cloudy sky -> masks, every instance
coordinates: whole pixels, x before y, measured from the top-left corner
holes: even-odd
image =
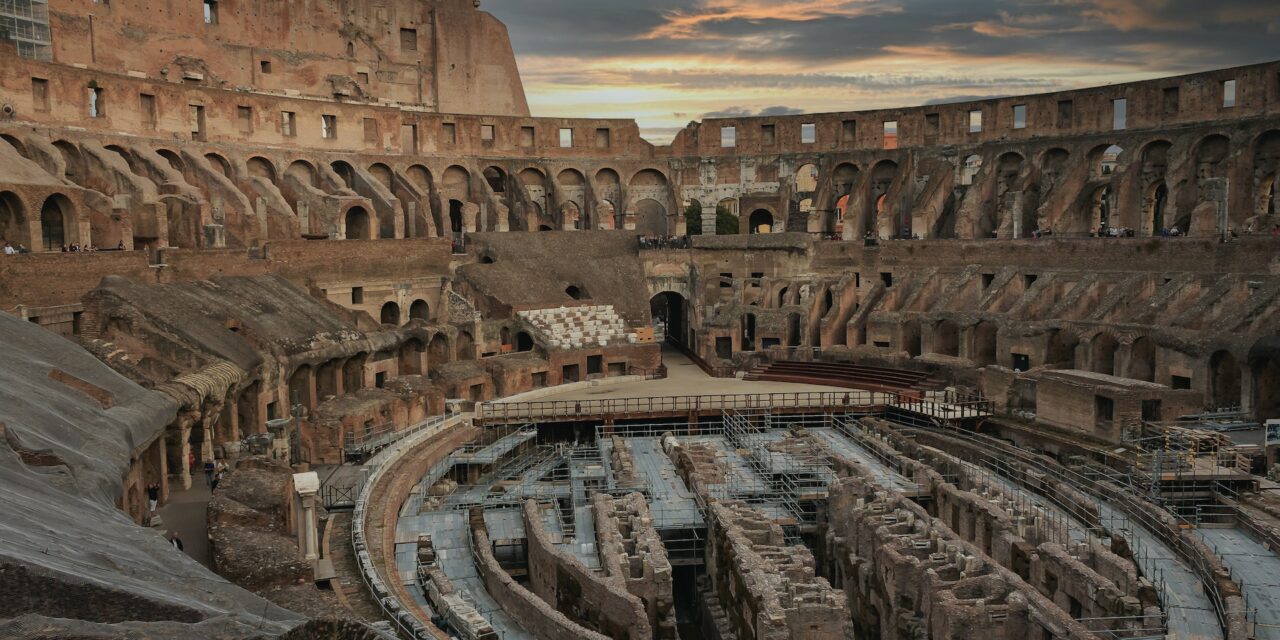
[[[965,98],[1025,94],[1133,80],[1280,59],[1280,0],[482,0],[481,6],[508,24],[534,115],[637,119],[647,139],[664,143],[689,122],[709,115],[820,112],[917,105]]]

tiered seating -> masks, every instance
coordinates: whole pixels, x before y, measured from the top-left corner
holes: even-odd
[[[634,344],[639,342],[637,335],[627,331],[627,326],[612,306],[605,305],[521,311],[517,314],[533,331],[549,349],[581,349],[625,343]]]
[[[930,377],[928,373],[846,363],[808,362],[777,362],[773,364],[755,368],[745,376],[746,380],[772,381],[823,385],[877,391],[898,392],[931,389],[941,386],[941,382]]]

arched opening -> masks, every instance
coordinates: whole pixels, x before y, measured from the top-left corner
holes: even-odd
[[[741,340],[740,342],[742,351],[755,351],[756,327],[756,318],[754,314],[746,314],[742,316],[741,325]]]
[[[204,157],[213,171],[217,172],[226,178],[231,179],[233,176],[231,164],[226,158],[219,154],[215,153],[207,153]],[[179,156],[175,152],[165,150],[158,152],[168,160],[175,170],[184,171],[184,165]]]
[[[247,172],[250,176],[262,178],[276,185],[277,176],[274,165],[265,158],[256,156],[249,159],[246,163]]]
[[[919,357],[922,353],[922,341],[920,320],[913,318],[902,325],[903,341],[903,347],[912,358]]]
[[[1261,420],[1280,418],[1280,359],[1273,357],[1255,357],[1250,365],[1253,379],[1253,404],[1256,417]]]
[[[1075,369],[1075,353],[1079,340],[1071,333],[1060,330],[1055,330],[1050,338],[1046,353],[1046,363],[1065,369]]]
[[[656,339],[665,339],[673,341],[686,347],[691,347],[686,320],[688,316],[688,305],[684,297],[677,293],[671,292],[663,292],[650,299],[650,308],[655,326]]]
[[[371,220],[368,213],[363,207],[355,206],[348,210],[345,216],[346,239],[351,240],[368,240],[373,239],[372,235]]]
[[[77,146],[67,141],[60,140],[53,143],[64,160],[64,177],[73,183],[85,187],[86,169],[82,153]]]
[[[635,229],[638,233],[646,235],[667,235],[669,231],[666,208],[654,199],[644,199],[636,204],[637,215]]]
[[[1140,337],[1132,343],[1130,350],[1130,358],[1127,378],[1151,382],[1155,381],[1155,344],[1150,338]]]
[[[578,285],[569,285],[565,291],[566,295],[572,299],[578,301],[590,299],[590,296],[585,287]]]
[[[185,175],[186,172],[185,163],[177,153],[171,150],[162,148],[154,150],[156,154],[166,161],[167,164],[174,170]],[[212,161],[210,161],[209,165],[213,165]]]
[[[428,303],[425,300],[419,299],[412,302],[410,308],[410,320],[421,320],[425,322],[430,320],[430,308]]]
[[[300,183],[313,188],[318,188],[317,174],[315,168],[308,162],[302,160],[298,160],[289,165],[285,175],[292,177]]]
[[[528,332],[522,331],[516,333],[516,352],[529,352],[533,350],[534,346],[534,341],[532,337]]]
[[[393,188],[394,173],[390,167],[382,163],[375,163],[369,167],[368,171],[376,180],[389,190]]]
[[[570,201],[564,203],[560,208],[562,228],[571,228],[577,230],[582,230],[585,228],[580,215],[580,210],[578,206],[575,202]]]
[[[961,168],[960,186],[971,186],[981,170],[983,159],[980,155],[975,154],[967,157],[964,161]]]
[[[494,193],[500,196],[505,195],[506,189],[506,174],[500,167],[492,166],[485,169],[483,173],[486,182]]]
[[[764,209],[757,209],[751,213],[748,220],[749,228],[749,233],[753,235],[758,234],[767,234],[772,233],[774,224],[774,217],[772,213]]]
[[[401,313],[400,306],[394,302],[387,302],[382,306],[380,316],[382,325],[399,326]]]
[[[1096,189],[1091,199],[1091,230],[1096,230],[1101,235],[1106,235],[1107,230],[1112,227],[1111,209],[1112,205],[1112,186],[1108,183]]]
[[[934,333],[934,338],[932,348],[933,353],[953,357],[959,357],[960,349],[959,326],[954,322],[950,320],[942,320],[936,326]]]
[[[313,393],[312,369],[310,365],[302,365],[289,377],[289,402],[304,407],[309,410],[314,410],[316,404]]]
[[[29,242],[29,230],[27,226],[25,211],[21,201],[14,192],[0,192],[0,242],[9,242],[16,248]]]
[[[339,385],[342,379],[342,368],[337,360],[327,362],[319,367],[316,377],[317,399],[324,400],[332,397],[336,397]]]
[[[355,172],[353,167],[348,163],[344,161],[334,161],[331,165],[332,170],[338,175],[347,189],[355,190]]]
[[[885,229],[891,238],[900,236],[904,226],[901,222],[892,218],[894,214],[893,207],[888,197],[889,193],[897,177],[899,168],[897,163],[889,160],[884,160],[875,165],[871,173],[870,208],[874,215],[867,216],[863,234],[881,235],[881,229]]]
[[[442,177],[443,188],[452,196],[464,199],[468,199],[470,195],[470,173],[464,168],[458,165],[454,165],[447,168]]]
[[[1119,164],[1119,159],[1124,152],[1123,148],[1117,145],[1110,145],[1105,148],[1101,147],[1091,153],[1093,172],[1094,178],[1102,178],[1109,177],[1117,171]]]
[[[778,297],[778,308],[782,308],[788,304],[788,296],[790,291],[789,287],[784,287],[779,290]]]
[[[995,324],[988,322],[981,322],[974,328],[974,346],[973,361],[980,366],[990,366],[998,363],[998,328]]]
[[[456,345],[456,358],[460,361],[468,361],[476,359],[476,347],[474,338],[468,331],[463,331],[458,334]]]
[[[76,242],[75,219],[72,213],[72,206],[68,198],[60,194],[55,194],[48,197],[41,208],[41,236],[45,251],[61,251],[65,245]]]
[[[365,372],[364,370],[368,355],[364,353],[360,353],[347,360],[343,366],[343,386],[345,394],[352,394],[360,390],[365,388]]]
[[[449,200],[449,212],[450,230],[456,236],[463,234],[465,230],[465,224],[463,212],[463,202],[456,200]]]
[[[1273,216],[1280,212],[1280,205],[1276,200],[1277,184],[1277,176],[1280,171],[1280,131],[1273,130],[1260,135],[1254,144],[1253,164],[1255,185],[1255,215]]]
[[[438,366],[452,361],[452,357],[453,353],[446,336],[442,333],[437,333],[431,339],[428,345],[428,355],[429,363],[433,366]]]
[[[1159,235],[1170,228],[1166,223],[1166,210],[1168,205],[1169,191],[1165,181],[1154,184],[1149,188],[1148,203],[1148,209],[1151,221],[1151,231],[1153,235]]]
[[[256,380],[237,396],[236,407],[239,428],[242,434],[262,433],[266,431],[266,423],[260,411],[261,382]],[[193,445],[192,451],[203,451],[205,429],[192,429],[191,433]],[[197,436],[199,440],[200,447],[195,446]],[[197,464],[201,454],[197,454]]]
[[[555,230],[550,226],[548,225],[539,225],[538,230],[540,232],[550,232]]]
[[[1110,334],[1102,333],[1094,337],[1092,341],[1091,355],[1092,371],[1099,374],[1115,375],[1115,354],[1119,344],[1118,340]]]
[[[1211,357],[1209,363],[1209,385],[1211,409],[1233,409],[1241,406],[1242,394],[1241,369],[1235,357],[1229,351],[1217,351]]]
[[[618,228],[617,221],[617,209],[614,203],[609,200],[599,200],[598,207],[599,224],[601,229],[614,229]]]
[[[802,335],[801,326],[801,318],[799,314],[790,314],[787,319],[787,345],[792,348],[801,346]]]
[[[805,164],[798,169],[795,175],[796,194],[812,194],[817,191],[818,179],[818,169],[816,165],[812,164]]]
[[[416,375],[425,375],[424,371],[422,355],[427,348],[420,339],[414,338],[405,342],[401,347],[399,353],[399,372],[401,376]]]

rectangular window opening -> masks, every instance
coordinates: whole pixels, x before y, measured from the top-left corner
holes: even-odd
[[[237,106],[237,122],[239,127],[239,131],[244,134],[249,134],[253,132],[253,112],[252,107],[246,106]]]
[[[843,120],[841,127],[841,142],[851,144],[856,142],[857,124],[855,120]]]
[[[559,131],[559,144],[560,148],[573,148],[573,130],[570,128],[561,128]]]
[[[1013,108],[1013,129],[1025,129],[1027,126],[1027,105],[1015,105]]]
[[[49,92],[49,84],[47,79],[33,77],[31,80],[33,105],[36,112],[48,112],[50,109]]]
[[[218,24],[218,8],[216,0],[204,0],[203,5],[203,20],[206,25],[214,25]]]
[[[1058,119],[1057,123],[1059,128],[1066,129],[1073,127],[1073,101],[1069,100],[1058,101]]]
[[[776,144],[776,125],[770,124],[762,125],[761,129],[762,143],[765,145],[772,145]]]
[[[925,115],[927,134],[936,136],[940,134],[940,115],[936,113],[931,113]]]
[[[983,115],[981,110],[971,110],[969,113],[969,133],[980,133],[983,129]]]
[[[611,130],[607,128],[597,128],[595,132],[595,147],[599,149],[606,149],[611,148]]]
[[[401,124],[401,147],[403,152],[414,154],[418,153],[418,140],[417,125],[413,124]]]
[[[887,121],[883,123],[883,149],[888,150],[897,149],[899,142],[899,128],[898,121]]]
[[[352,304],[356,305],[364,303],[364,292],[363,287],[352,287],[351,298]]]
[[[370,76],[368,72],[357,72],[357,78],[361,85],[368,85],[370,82]]]
[[[153,94],[140,94],[140,108],[142,120],[145,127],[149,129],[155,129],[158,123],[158,114],[156,104],[156,99]]]
[[[723,148],[732,148],[736,147],[736,128],[731,126],[721,127],[721,135],[720,146]]]
[[[272,65],[271,61],[266,60],[262,60],[260,63],[260,72],[263,74],[272,74]]]
[[[206,138],[206,116],[205,107],[201,105],[190,105],[191,113],[191,121],[192,139],[196,141],[204,141]]]
[[[455,145],[457,142],[457,132],[455,123],[442,123],[442,143],[446,145]]]
[[[418,51],[418,34],[416,29],[408,28],[400,28],[400,42],[402,51]]]
[[[336,115],[326,115],[322,115],[322,138],[324,139],[333,140],[337,138],[337,119]]]
[[[376,145],[380,143],[380,137],[379,124],[377,120],[373,118],[363,118],[363,125],[365,143],[369,145]]]
[[[536,132],[534,127],[530,126],[521,127],[521,136],[520,143],[522,147],[533,147],[535,144],[535,137]]]
[[[1163,107],[1165,115],[1176,115],[1180,109],[1180,88],[1175,86],[1162,89],[1163,103]]]
[[[816,124],[812,123],[805,123],[801,125],[801,144],[812,144],[816,143]]]
[[[1223,94],[1223,108],[1232,108],[1236,106],[1237,102],[1237,81],[1233,79],[1223,82],[1222,86]]]
[[[292,137],[296,136],[296,113],[285,111],[281,113],[281,134],[285,137]]]
[[[90,118],[99,118],[105,116],[105,110],[104,89],[96,87],[90,87],[88,90],[89,114]]]
[[[1113,102],[1113,130],[1123,130],[1127,128],[1127,99],[1115,99]]]
[[[494,142],[496,138],[496,129],[494,125],[481,125],[481,140],[484,142]]]

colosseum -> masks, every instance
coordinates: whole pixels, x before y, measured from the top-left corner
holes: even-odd
[[[506,27],[472,0],[269,1],[0,0],[0,337],[0,638],[622,640],[1280,639],[1280,334],[1280,61],[1096,88],[908,108],[802,115],[702,118],[655,146],[632,120],[533,117]]]

